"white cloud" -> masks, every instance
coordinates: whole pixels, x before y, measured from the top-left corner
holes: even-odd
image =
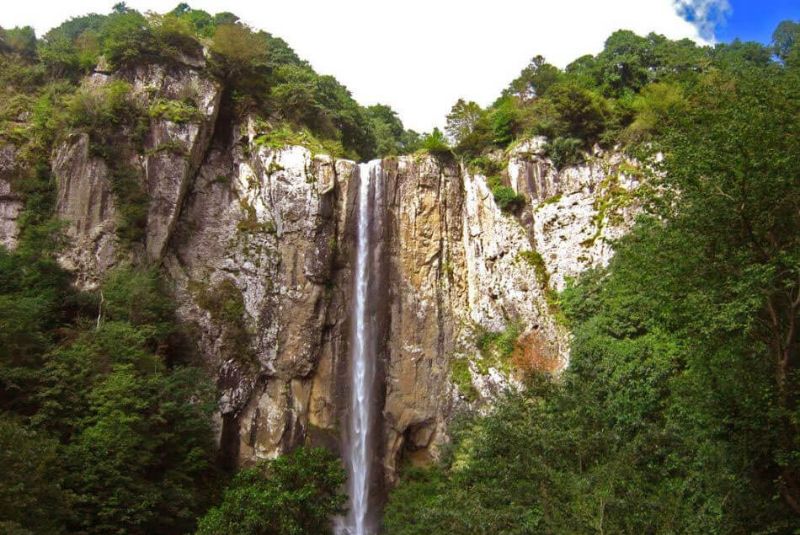
[[[720,4],[710,0],[411,0],[389,2],[385,0],[224,0],[193,0],[189,5],[212,12],[233,11],[254,28],[264,29],[287,40],[292,47],[322,73],[335,75],[364,104],[383,102],[397,110],[406,126],[423,131],[442,124],[452,104],[461,96],[487,106],[536,53],[561,67],[583,54],[598,52],[611,32],[623,28],[643,34],[653,31],[672,37],[704,41],[697,26],[678,15],[674,2],[691,3],[697,13],[714,13],[701,7],[707,3]],[[79,2],[28,0],[3,5],[0,26],[32,24],[39,34],[71,16],[92,12],[108,12],[115,0],[86,0]],[[167,11],[179,1],[128,0],[128,6],[141,10]]]
[[[713,41],[715,30],[719,24],[724,22],[726,17],[732,12],[729,0],[674,0],[677,10],[686,18],[694,23],[698,28],[700,33],[703,37]]]

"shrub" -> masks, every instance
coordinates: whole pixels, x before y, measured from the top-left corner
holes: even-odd
[[[510,96],[500,97],[488,113],[488,119],[492,136],[492,142],[499,147],[505,147],[511,143],[517,135],[521,133],[523,129],[523,120],[522,113],[517,99]]]
[[[149,197],[142,185],[135,169],[124,163],[114,160],[112,154],[103,154],[107,161],[111,159],[113,163],[109,162],[109,167],[112,189],[117,203],[118,217],[116,233],[122,246],[128,246],[137,242],[141,242],[145,238],[149,208]]]
[[[246,309],[242,293],[232,280],[224,279],[211,287],[201,288],[196,293],[197,304],[209,313],[212,319],[224,329],[225,339],[225,349],[230,356],[237,359],[242,363],[249,363],[253,357],[250,347],[250,334],[245,324]]]
[[[501,359],[506,359],[512,354],[516,346],[517,340],[520,334],[520,324],[513,322],[507,325],[502,331],[491,331],[479,329],[476,335],[476,345],[481,352],[484,358],[498,357]]]
[[[516,214],[526,205],[526,199],[522,194],[518,194],[513,188],[503,185],[500,177],[488,177],[487,183],[493,195],[495,201],[499,208],[505,213]]]
[[[184,55],[197,56],[202,56],[202,47],[195,37],[195,30],[190,21],[171,14],[164,15],[151,15],[148,21],[152,34],[157,54],[163,58],[176,59]]]
[[[476,171],[487,176],[494,176],[502,172],[506,166],[507,162],[496,159],[486,155],[481,155],[470,160],[468,166],[472,171]]]
[[[550,88],[545,98],[553,103],[554,108],[563,124],[563,131],[556,132],[560,135],[579,139],[587,143],[591,143],[599,139],[611,114],[610,104],[600,95],[575,83],[559,83]]]
[[[68,123],[71,127],[88,133],[95,144],[104,146],[112,142],[109,138],[119,133],[120,128],[126,126],[138,127],[143,115],[136,102],[131,96],[131,85],[121,80],[114,80],[105,85],[84,87],[78,90],[72,97],[68,98],[66,104],[68,116]]]
[[[529,250],[525,251],[520,251],[517,256],[522,259],[534,268],[538,282],[543,286],[549,286],[549,275],[543,258],[539,252],[534,250]]]
[[[272,149],[280,149],[290,146],[299,146],[306,147],[314,153],[321,153],[328,154],[332,156],[345,157],[349,154],[339,141],[331,140],[321,140],[306,128],[293,129],[291,125],[282,123],[274,127],[267,124],[264,125],[265,132],[255,138],[254,143],[256,147],[268,147]]]
[[[242,83],[236,79],[259,70],[267,65],[268,57],[267,41],[242,24],[221,24],[216,27],[210,47],[212,70],[223,79],[233,81],[237,86]]]
[[[61,453],[58,448],[58,443],[45,435],[26,428],[4,415],[0,419],[0,464],[3,468],[3,476],[0,480],[0,530],[4,533],[62,533],[62,528],[69,504],[68,495],[63,488],[64,473]]]
[[[583,161],[582,142],[581,140],[574,138],[557,137],[545,145],[544,149],[546,156],[550,158],[556,168],[561,169],[577,164]]]
[[[202,121],[203,116],[193,102],[186,100],[158,99],[151,104],[148,112],[151,118],[161,118],[179,124]]]
[[[116,67],[124,66],[144,59],[150,56],[155,47],[154,39],[148,23],[145,17],[136,11],[126,11],[115,13],[109,16],[101,34],[102,52],[107,60]]]
[[[345,473],[340,462],[332,453],[320,448],[301,448],[271,461],[262,461],[254,467],[240,471],[226,490],[220,505],[209,510],[199,523],[197,535],[227,535],[233,533],[241,535],[323,535],[332,533],[331,517],[344,512],[345,497],[341,490],[345,480]]]
[[[432,132],[424,137],[421,144],[423,150],[427,151],[437,157],[451,154],[451,150],[443,133],[438,128],[434,128]]]

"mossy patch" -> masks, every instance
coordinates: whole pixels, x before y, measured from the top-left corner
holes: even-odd
[[[478,397],[478,392],[472,383],[471,373],[469,367],[469,360],[464,358],[452,358],[450,362],[451,380],[456,386],[459,392],[464,399],[469,402],[475,401]]]
[[[194,123],[202,121],[203,115],[193,102],[188,100],[156,99],[149,107],[148,114],[151,118],[164,119],[177,124]]]
[[[253,361],[254,356],[250,348],[250,334],[245,326],[245,319],[246,311],[242,293],[233,281],[229,279],[224,279],[211,286],[206,286],[196,283],[190,286],[200,307],[208,312],[212,319],[223,328],[225,336],[225,352],[230,356],[240,361],[249,363]]]
[[[479,372],[483,375],[489,374],[489,369],[493,367],[506,373],[510,371],[509,358],[513,353],[522,330],[519,322],[509,322],[502,331],[490,331],[479,326],[475,328],[475,344],[480,352],[480,358],[474,360]]]
[[[353,154],[348,152],[339,141],[319,138],[306,128],[295,128],[285,122],[274,126],[265,121],[257,121],[256,126],[259,133],[254,140],[254,144],[257,148],[266,147],[275,150],[283,149],[289,146],[301,146],[310,150],[314,154],[327,154],[335,157],[350,158],[356,159]]]

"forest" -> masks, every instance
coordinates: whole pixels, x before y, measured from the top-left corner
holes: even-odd
[[[800,25],[788,20],[776,27],[771,46],[738,41],[710,46],[623,31],[612,34],[599,54],[582,56],[562,70],[536,55],[489,107],[459,99],[448,116],[445,131],[408,131],[389,105],[361,106],[333,76],[318,74],[280,38],[246,26],[232,13],[211,14],[182,4],[166,14],[142,14],[119,3],[110,14],[75,17],[39,37],[29,27],[0,29],[0,144],[14,143],[21,163],[11,185],[24,201],[17,248],[0,248],[0,531],[10,534],[318,534],[331,532],[330,518],[346,509],[343,465],[330,450],[308,446],[237,471],[220,457],[214,442],[215,385],[197,355],[191,332],[177,320],[172,290],[157,266],[120,264],[95,291],[80,291],[56,257],[64,245],[63,224],[54,215],[56,190],[49,156],[72,132],[88,133],[94,153],[110,161],[133,145],[154,116],[187,122],[196,111],[192,102],[169,101],[142,110],[123,81],[97,91],[80,83],[90,72],[207,57],[206,70],[223,88],[221,107],[230,117],[258,116],[265,126],[263,143],[277,147],[296,144],[355,161],[425,152],[492,177],[500,173],[504,151],[533,136],[547,137],[546,154],[559,169],[580,163],[596,146],[625,153],[649,165],[645,185],[639,193],[644,209],[631,232],[617,243],[610,265],[584,273],[553,299],[573,334],[570,364],[560,375],[525,369],[522,388],[507,392],[490,411],[460,414],[451,424],[451,441],[438,464],[404,467],[385,504],[383,534],[800,533]],[[120,239],[131,248],[141,241],[145,201],[123,166],[114,169],[114,191],[122,208]],[[500,182],[491,185],[495,199],[503,208],[526,202]]]

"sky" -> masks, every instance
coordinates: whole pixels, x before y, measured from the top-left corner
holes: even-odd
[[[736,36],[767,42],[777,22],[787,18],[800,19],[800,0],[365,0],[189,0],[190,6],[211,12],[232,11],[251,26],[283,38],[320,73],[331,74],[348,87],[359,102],[366,105],[380,102],[393,106],[406,126],[422,132],[443,124],[445,116],[458,97],[473,100],[486,107],[535,55],[540,54],[561,68],[581,55],[600,51],[607,36],[621,27],[643,35],[653,31],[674,39],[688,37],[700,43],[730,40]],[[4,1],[0,14],[0,26],[32,25],[40,35],[68,18],[90,12],[108,13],[116,0],[53,1],[49,0]],[[169,11],[179,1],[127,0],[128,6],[143,11]]]

